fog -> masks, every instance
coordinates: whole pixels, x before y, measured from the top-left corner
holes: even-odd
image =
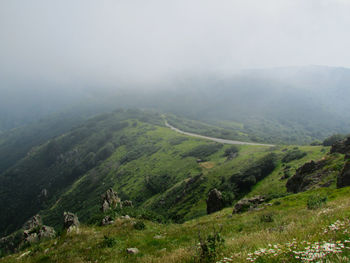
[[[134,1],[100,0],[64,0],[58,1],[36,0],[0,0],[0,131],[19,126],[82,102],[100,109],[91,112],[99,112],[117,107],[149,107],[184,114],[188,113],[190,117],[213,115],[213,112],[235,112],[235,118],[245,119],[247,111],[254,113],[263,111],[257,105],[265,105],[266,111],[271,104],[291,99],[287,94],[296,94],[290,108],[303,98],[305,90],[311,90],[307,97],[302,99],[307,104],[310,98],[318,105],[331,110],[336,105],[338,115],[346,109],[348,94],[347,89],[350,78],[349,66],[350,26],[350,0],[295,0],[291,1],[273,0],[191,0],[166,1],[162,0]],[[245,101],[245,105],[235,105],[234,111],[229,105],[234,102],[239,104]],[[302,91],[282,91],[293,86]],[[308,65],[322,65],[327,67],[304,67]],[[103,107],[107,97],[110,107]],[[267,116],[276,109],[270,107]],[[217,109],[217,104],[224,107]],[[339,92],[329,89],[336,88]]]
[[[164,80],[197,74],[229,74],[242,68],[260,68],[299,65],[324,65],[350,67],[349,58],[350,35],[347,33],[350,25],[350,5],[348,0],[295,0],[291,1],[271,0],[222,0],[218,1],[198,0],[179,0],[175,1],[153,0],[146,1],[88,0],[64,0],[58,1],[36,0],[29,1],[17,0],[1,0],[0,5],[0,30],[1,34],[0,51],[0,75],[1,87],[23,87],[39,86],[49,89],[100,87],[140,86],[151,87]]]

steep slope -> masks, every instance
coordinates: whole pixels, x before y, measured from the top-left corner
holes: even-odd
[[[282,147],[240,146],[236,149],[237,153],[230,158],[227,154],[232,146],[219,144],[204,140],[179,135],[164,126],[163,120],[159,114],[130,110],[126,111],[120,110],[113,113],[102,115],[89,120],[71,131],[34,148],[24,158],[0,176],[0,185],[1,193],[0,208],[4,212],[1,217],[1,234],[9,233],[22,225],[26,219],[41,210],[46,224],[60,227],[62,211],[69,210],[77,213],[83,222],[88,222],[100,214],[100,195],[111,187],[118,192],[122,199],[132,200],[136,206],[146,208],[178,223],[206,213],[205,201],[207,193],[215,187],[222,191],[227,205],[238,199],[254,185],[273,171],[285,154]],[[320,147],[307,148],[307,154],[320,152]]]

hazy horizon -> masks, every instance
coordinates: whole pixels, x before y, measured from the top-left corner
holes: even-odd
[[[0,1],[0,31],[2,35],[0,46],[0,83],[2,88],[25,88],[29,86],[39,86],[47,89],[103,87],[134,86],[148,86],[184,76],[213,74],[219,75],[229,75],[240,69],[270,68],[291,66],[320,65],[350,68],[348,58],[350,37],[347,33],[350,23],[350,2],[342,0],[280,1],[275,0],[261,1],[186,1],[182,0],[178,1],[89,1],[83,0],[51,2],[40,0],[28,1]]]

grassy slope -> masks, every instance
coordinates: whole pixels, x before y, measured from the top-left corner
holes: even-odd
[[[122,158],[127,154],[128,150],[125,145],[117,148],[113,155],[97,167],[93,169],[73,184],[53,207],[42,212],[46,223],[57,226],[60,222],[61,215],[65,209],[76,212],[82,220],[86,222],[92,217],[99,213],[100,201],[100,196],[107,188],[112,187],[119,193],[123,200],[128,199],[133,201],[136,205],[148,208],[166,216],[186,220],[206,214],[206,205],[205,201],[207,193],[214,187],[219,187],[223,178],[228,179],[231,175],[240,171],[268,153],[273,152],[282,157],[284,147],[276,147],[272,148],[260,146],[238,146],[240,151],[237,157],[230,161],[226,161],[226,157],[223,157],[224,150],[231,146],[226,145],[218,151],[207,158],[207,162],[198,164],[195,157],[182,157],[183,154],[200,145],[213,144],[204,140],[187,137],[178,134],[167,128],[151,125],[146,123],[138,122],[137,126],[130,126],[122,132],[135,139],[133,145],[151,145],[159,150],[151,154],[145,154],[134,160],[121,164]],[[149,176],[163,176],[167,175],[170,179],[163,182],[166,186],[162,192],[152,193],[146,186],[145,180]],[[294,162],[295,166],[311,159],[317,159],[322,156],[321,147],[311,147],[303,146],[299,148],[308,152],[307,156],[300,160]],[[187,182],[201,173],[201,178],[193,185],[188,186]],[[163,207],[159,205],[162,199],[166,202]],[[286,183],[278,181],[278,187]],[[281,166],[273,174],[281,170]]]
[[[222,234],[226,241],[222,256],[234,256],[234,262],[247,262],[248,254],[260,248],[269,248],[269,244],[280,244],[293,241],[300,242],[305,240],[311,242],[327,240],[342,240],[350,238],[348,233],[323,233],[324,229],[336,221],[345,219],[350,216],[350,188],[344,188],[339,190],[323,188],[281,198],[273,201],[274,205],[263,210],[231,215],[232,209],[228,208],[214,214],[189,221],[181,225],[165,225],[153,223],[146,221],[146,229],[142,231],[136,230],[132,227],[132,221],[124,220],[117,220],[113,225],[105,227],[89,227],[83,226],[79,234],[63,235],[56,239],[32,246],[26,250],[31,251],[30,255],[17,259],[24,252],[3,258],[0,262],[170,262],[193,262],[196,254],[196,247],[198,232],[199,230],[203,235],[211,232],[213,227],[222,225],[223,229]],[[328,195],[329,201],[325,207],[317,210],[306,210],[307,197],[315,192],[321,192]],[[113,237],[117,242],[115,246],[111,248],[103,246],[104,236]],[[260,216],[267,213],[273,214],[274,221],[269,223],[261,222]],[[129,247],[138,247],[141,252],[136,255],[128,255],[125,250]],[[333,258],[331,262],[346,262],[339,259]],[[274,262],[269,259],[259,262]],[[153,238],[157,235],[161,235],[160,239]]]
[[[205,200],[207,192],[214,187],[219,186],[223,177],[227,178],[248,166],[254,161],[272,151],[280,157],[285,154],[285,148],[293,148],[280,146],[272,148],[256,146],[239,146],[239,155],[231,161],[227,161],[223,154],[228,145],[208,157],[206,163],[197,164],[195,157],[182,157],[182,155],[197,146],[213,143],[180,135],[166,128],[138,121],[136,125],[131,125],[124,131],[127,136],[134,139],[132,145],[154,146],[157,151],[141,155],[137,159],[122,163],[121,161],[130,150],[126,145],[119,146],[112,155],[82,177],[67,189],[56,204],[42,213],[47,224],[57,224],[61,219],[63,211],[67,209],[78,213],[80,218],[86,221],[98,212],[101,193],[111,186],[125,199],[131,199],[138,205],[154,209],[161,199],[171,198],[174,189],[183,191],[183,186],[198,174],[202,174],[199,184],[171,207],[165,212],[179,214],[188,219],[205,214]],[[289,239],[293,235],[305,234],[308,230],[296,230],[301,226],[313,221],[316,212],[305,209],[307,193],[281,198],[282,205],[269,207],[266,211],[252,212],[229,217],[233,208],[226,209],[213,215],[200,217],[180,225],[173,224],[163,225],[146,221],[147,229],[143,231],[134,230],[130,223],[118,220],[115,225],[103,228],[94,226],[83,226],[80,235],[61,236],[58,240],[45,242],[29,249],[36,252],[34,257],[23,257],[23,260],[48,262],[65,261],[68,254],[72,262],[87,261],[134,262],[183,262],[190,261],[194,253],[194,246],[196,242],[198,228],[205,232],[210,231],[212,226],[220,224],[224,226],[223,233],[227,241],[226,253],[235,253],[238,249],[248,252],[263,244],[256,239],[257,235],[268,235],[266,229],[277,227],[281,224],[290,224],[294,228],[286,233],[272,233],[269,237],[270,242],[278,242]],[[249,195],[261,194],[285,196],[285,181],[279,181],[284,168],[280,162],[274,172],[257,184]],[[145,177],[151,175],[170,174],[173,179],[171,188],[154,195],[145,188]],[[307,161],[320,159],[325,153],[322,147],[302,146],[298,148],[309,153],[305,158],[289,163],[292,171]],[[348,189],[336,190],[329,188],[329,198],[335,201],[334,207],[350,196]],[[118,245],[114,248],[102,248],[101,244],[104,235],[116,237]],[[258,224],[260,214],[270,210],[275,214],[275,222]],[[142,252],[136,256],[127,256],[124,249],[128,247],[138,247]],[[335,218],[349,212],[342,206],[340,213],[332,215]],[[317,226],[328,224],[333,218],[321,221]],[[305,222],[297,219],[300,213],[305,214]],[[165,236],[161,239],[153,239],[156,234]],[[19,255],[3,259],[7,262]],[[333,161],[340,161],[341,155]],[[47,252],[42,252],[51,247]]]

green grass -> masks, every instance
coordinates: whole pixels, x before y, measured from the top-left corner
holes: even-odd
[[[180,225],[176,224],[159,224],[145,221],[146,227],[143,231],[133,229],[133,220],[117,220],[113,225],[102,227],[82,226],[80,232],[69,235],[64,234],[56,239],[32,246],[26,250],[32,252],[28,255],[18,260],[17,258],[26,251],[3,258],[1,262],[112,262],[193,262],[197,255],[196,244],[199,230],[203,235],[209,234],[214,226],[222,225],[222,235],[226,241],[224,249],[220,253],[221,257],[228,256],[234,256],[235,262],[247,262],[248,253],[251,253],[260,248],[269,248],[269,244],[283,244],[295,240],[299,242],[304,240],[310,242],[329,240],[348,239],[350,234],[336,233],[323,234],[323,230],[336,221],[350,218],[350,188],[336,189],[323,188],[281,198],[272,201],[275,205],[270,206],[261,211],[252,211],[241,214],[231,215],[233,208],[228,208],[214,214],[192,220]],[[317,192],[328,196],[329,202],[320,209],[311,210],[307,209],[307,198]],[[129,247],[137,247],[141,252],[136,255],[128,255],[125,249]],[[116,242],[112,247],[104,246],[104,236],[111,238]],[[262,221],[261,218],[268,213],[273,216],[273,221]],[[274,262],[267,258],[261,262]],[[334,257],[332,262],[342,262]]]

